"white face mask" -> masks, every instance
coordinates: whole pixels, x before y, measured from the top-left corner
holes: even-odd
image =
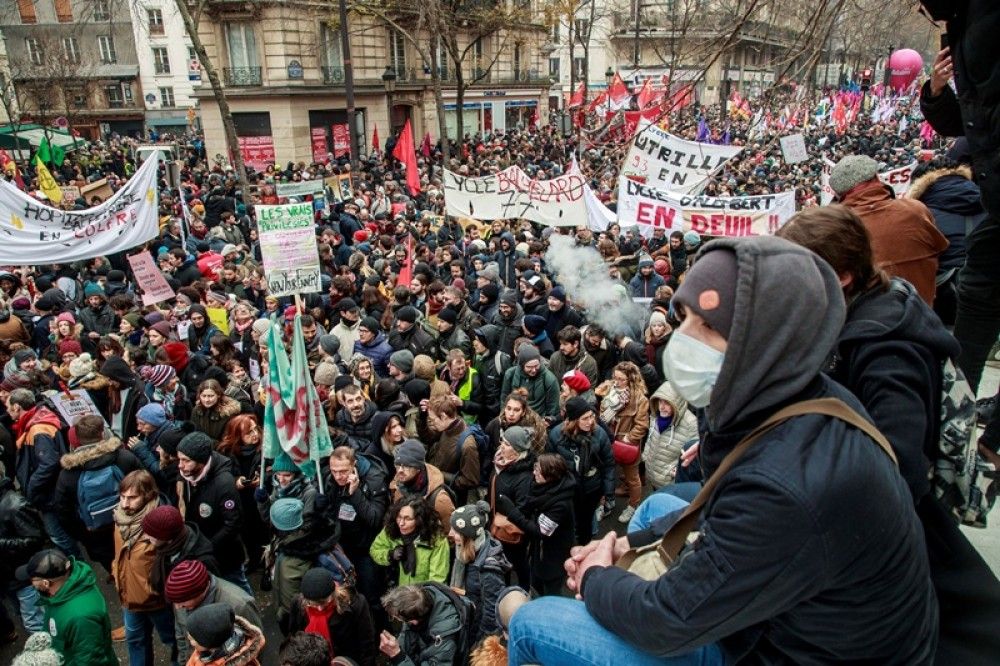
[[[688,335],[678,332],[674,332],[668,344],[664,358],[665,372],[674,389],[694,407],[700,408],[709,405],[710,395],[720,373],[724,359],[723,353]]]

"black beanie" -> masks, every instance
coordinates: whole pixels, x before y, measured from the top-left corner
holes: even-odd
[[[458,315],[456,311],[450,306],[445,306],[438,314],[438,319],[447,323],[453,326],[456,324]]]
[[[512,307],[517,305],[518,297],[517,292],[512,289],[505,289],[500,295],[500,304],[506,304]]]
[[[412,306],[403,306],[397,313],[397,320],[407,322],[412,324],[416,322],[419,314],[418,310]]]
[[[375,318],[370,316],[365,316],[367,317],[362,318],[360,324],[360,328],[363,328],[371,332],[376,334],[380,331],[380,327],[378,322]]]
[[[429,383],[423,379],[415,378],[406,382],[403,386],[403,390],[412,406],[418,406],[421,401],[430,398],[431,388]]]
[[[584,398],[577,396],[568,400],[565,405],[565,419],[568,421],[575,421],[590,411],[594,411],[594,409]]]
[[[335,579],[332,573],[326,569],[321,567],[314,567],[306,572],[301,579],[300,587],[300,591],[304,598],[310,601],[317,601],[324,600],[330,596],[334,591],[335,587]]]
[[[157,446],[162,450],[172,456],[176,456],[179,444],[187,435],[194,432],[194,428],[192,424],[188,422],[181,422],[177,427],[168,429],[160,435],[157,441]]]
[[[187,621],[187,630],[191,637],[204,649],[213,650],[223,647],[233,634],[235,626],[235,613],[227,603],[214,603],[197,608],[189,614]]]
[[[196,431],[186,435],[184,437],[177,446],[177,451],[194,461],[203,464],[207,462],[211,456],[215,441],[205,433],[200,431]]]
[[[707,322],[712,328],[728,340],[734,316],[738,267],[735,253],[727,247],[712,251],[710,246],[706,246],[693,266],[686,273],[683,282],[674,295],[672,302],[674,306],[681,305],[686,309],[694,312]]]
[[[499,289],[496,284],[491,283],[486,285],[480,289],[480,293],[486,297],[487,301],[491,303],[496,300],[499,294]]]

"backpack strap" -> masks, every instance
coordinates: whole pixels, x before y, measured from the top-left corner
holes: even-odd
[[[656,550],[663,563],[667,565],[674,561],[686,542],[688,536],[696,525],[702,510],[725,475],[752,445],[777,426],[795,417],[810,414],[821,414],[839,419],[860,430],[873,439],[897,466],[898,462],[890,444],[875,426],[842,401],[835,398],[822,398],[792,404],[775,413],[747,435],[723,460],[679,518],[666,532]]]

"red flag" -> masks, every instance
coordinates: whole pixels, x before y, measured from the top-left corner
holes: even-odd
[[[533,112],[530,122],[530,127],[535,128],[539,125],[539,119],[540,119],[538,106],[536,105]]]
[[[397,285],[408,287],[412,279],[413,253],[413,235],[408,233],[406,243],[406,256],[404,263],[401,267],[397,280]]]
[[[430,158],[432,153],[432,146],[430,132],[426,132],[423,140],[421,150],[421,154],[426,158]]]
[[[620,76],[616,71],[608,90],[608,97],[611,103],[612,108],[617,110],[626,107],[631,97],[631,93],[626,85]]]
[[[592,112],[600,106],[606,104],[608,97],[607,91],[602,91],[591,103],[587,108],[587,112],[590,113]]]
[[[22,191],[25,190],[25,184],[15,161],[9,156],[5,150],[0,150],[0,169],[7,173],[12,175],[16,184]]]
[[[637,96],[637,105],[640,111],[652,105],[655,100],[655,95],[652,89],[651,80],[647,78],[644,82]]]
[[[581,82],[577,90],[573,93],[567,105],[567,108],[573,108],[581,106],[584,101],[584,97],[586,89],[584,82]]]
[[[417,195],[420,191],[420,182],[416,158],[415,147],[411,125],[408,118],[397,139],[395,147],[393,151],[393,157],[403,163],[406,168],[406,183],[411,195]]]
[[[378,133],[377,128],[377,124],[376,124],[373,131],[372,142],[373,151],[377,153],[381,151]]]

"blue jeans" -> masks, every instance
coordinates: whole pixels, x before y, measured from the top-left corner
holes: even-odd
[[[600,625],[587,611],[583,602],[562,597],[546,596],[527,603],[516,612],[510,624],[508,648],[508,666],[520,666],[524,664],[539,664],[544,665],[567,664],[649,666],[712,666],[725,664],[721,650],[715,643],[698,648],[687,654],[674,657],[656,657],[637,648]],[[656,631],[652,625],[649,631]]]
[[[16,596],[18,601],[20,614],[25,630],[30,633],[45,631],[44,616],[44,610],[38,605],[39,595],[36,589],[32,585],[28,585],[16,591]]]
[[[129,666],[151,666],[155,665],[153,649],[153,630],[155,629],[162,643],[170,649],[172,666],[177,666],[177,648],[175,640],[174,615],[171,607],[150,611],[133,611],[123,608],[123,617],[129,662]]]
[[[245,591],[251,596],[254,596],[254,593],[250,586],[246,576],[246,568],[245,564],[241,564],[238,569],[229,570],[220,574],[221,578],[236,585]]]
[[[628,529],[629,533],[647,529],[653,521],[670,513],[683,510],[690,502],[667,492],[659,491],[649,496],[640,504],[629,523]],[[665,490],[676,486],[668,486],[662,490]]]
[[[83,554],[77,541],[67,533],[61,524],[56,514],[50,511],[41,512],[44,527],[53,544],[61,550],[67,555],[79,559],[83,559]]]

